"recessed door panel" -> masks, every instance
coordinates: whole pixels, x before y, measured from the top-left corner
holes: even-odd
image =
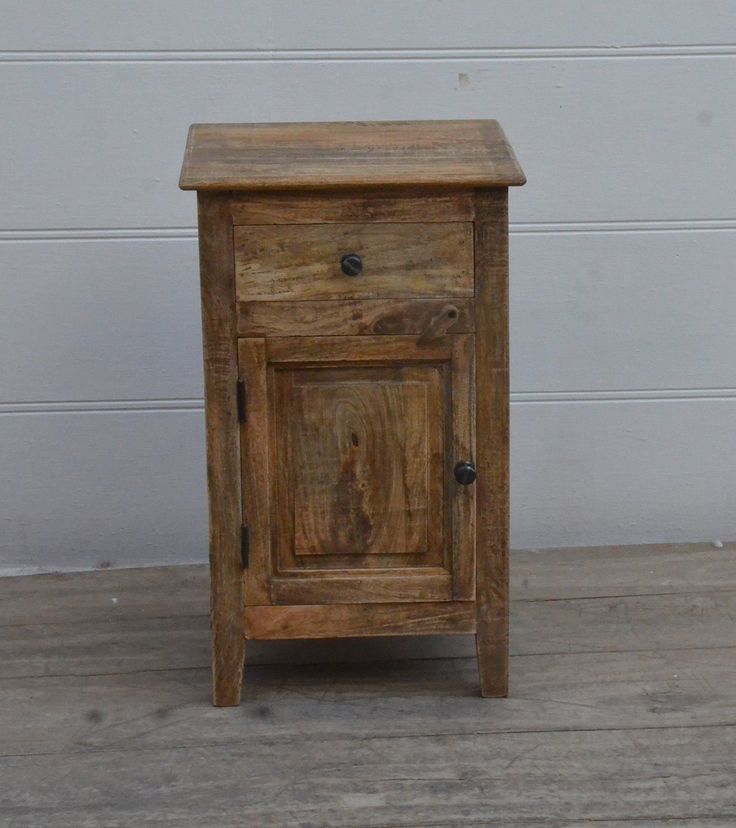
[[[275,451],[285,454],[286,479],[290,479],[293,493],[282,500],[282,506],[293,514],[293,538],[279,538],[280,562],[283,567],[397,566],[403,563],[442,565],[443,537],[442,455],[446,428],[441,419],[446,415],[446,379],[441,365],[395,367],[333,368],[276,371],[276,382],[280,387],[280,402],[288,412],[285,431],[276,442]]]

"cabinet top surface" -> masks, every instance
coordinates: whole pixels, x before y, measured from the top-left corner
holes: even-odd
[[[498,122],[494,120],[457,120],[453,121],[221,124],[193,124],[190,129],[179,184],[184,190],[283,190],[296,189],[433,186],[454,187],[503,187],[525,184],[525,176]]]

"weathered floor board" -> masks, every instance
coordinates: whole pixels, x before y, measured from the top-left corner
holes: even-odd
[[[517,656],[538,654],[606,652],[736,646],[736,590],[626,597],[512,602],[511,635],[511,654]],[[193,616],[140,618],[121,614],[116,620],[0,627],[0,679],[25,676],[118,674],[143,670],[191,668],[209,665],[208,616]],[[383,640],[346,639],[333,642],[250,642],[247,670],[259,663],[287,663],[473,656],[473,637],[449,636],[442,637]]]
[[[592,549],[525,550],[512,552],[511,581],[514,600],[531,600],[725,590],[736,590],[736,542],[719,548],[700,544],[599,547]],[[0,626],[21,624],[66,623],[70,620],[112,620],[121,616],[143,618],[206,614],[209,610],[208,574],[203,566],[179,566],[142,569],[102,570],[93,572],[0,578]]]
[[[628,812],[637,816],[731,816],[736,820],[734,726],[678,729],[454,735],[429,733],[420,737],[330,736],[297,734],[285,740],[256,736],[244,738],[240,744],[130,751],[124,744],[115,750],[66,754],[62,762],[57,755],[3,759],[4,807],[23,826],[22,813],[29,804],[46,815],[44,825],[78,826],[93,813],[99,820],[126,819],[123,825],[199,826],[221,824],[213,815],[240,816],[244,825],[279,824],[283,825],[370,826],[432,824],[462,825],[463,817],[501,825],[514,818],[616,818]]]
[[[721,828],[736,826],[736,549],[690,546],[516,553],[513,559],[511,694],[507,700],[480,700],[472,640],[457,638],[259,644],[256,665],[249,656],[243,705],[233,709],[210,707],[206,572],[194,567],[0,579],[0,827],[267,826],[545,826]]]
[[[365,736],[486,733],[736,725],[736,707],[724,687],[736,686],[736,648],[530,657],[513,659],[512,697],[504,701],[484,701],[477,696],[477,670],[474,658],[301,667],[263,666],[249,670],[247,690],[234,728],[232,715],[205,706],[209,696],[208,669],[157,671],[101,676],[65,676],[33,680],[13,679],[3,682],[0,726],[6,755],[117,749],[123,742],[128,749],[180,748],[188,746],[240,744],[244,736],[286,739],[352,735],[359,739]],[[41,730],[35,720],[42,709],[45,728]]]

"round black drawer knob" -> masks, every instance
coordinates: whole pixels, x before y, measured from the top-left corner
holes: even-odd
[[[353,277],[357,276],[362,272],[363,266],[363,262],[361,256],[355,253],[349,253],[342,256],[341,261],[341,267],[342,271],[345,275]]]
[[[464,461],[457,464],[454,469],[454,475],[457,482],[463,485],[468,485],[473,483],[476,479],[476,471],[474,463]]]

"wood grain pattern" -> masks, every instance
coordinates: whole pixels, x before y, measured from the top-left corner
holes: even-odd
[[[242,606],[242,568],[240,556],[241,507],[240,498],[240,454],[236,397],[237,363],[235,317],[233,313],[234,281],[232,237],[227,200],[219,194],[200,195],[198,201],[205,385],[210,548],[213,699],[215,706],[239,705],[244,653],[244,639],[239,617]]]
[[[247,639],[292,639],[333,637],[337,631],[343,637],[355,637],[434,634],[439,633],[472,633],[475,628],[475,617],[472,602],[444,602],[435,603],[359,604],[344,604],[329,606],[309,606],[250,607],[245,609],[245,633]]]
[[[452,344],[449,336],[419,346],[415,337],[392,335],[383,337],[351,336],[339,337],[335,336],[292,338],[286,337],[272,337],[267,340],[268,358],[270,362],[303,364],[328,360],[333,362],[370,363],[378,365],[389,365],[393,363],[434,362],[448,361],[452,359]]]
[[[475,337],[470,335],[456,335],[451,337],[453,350],[451,403],[452,407],[452,426],[446,462],[448,472],[458,462],[466,460],[475,461],[476,426],[475,421]],[[449,524],[452,528],[452,545],[453,599],[458,600],[475,600],[475,554],[476,532],[475,518],[476,498],[476,485],[461,486],[449,472],[447,478],[450,490],[445,499],[451,511]]]
[[[476,196],[475,249],[476,263],[476,427],[479,435],[476,452],[477,480],[475,484],[477,501],[476,536],[476,573],[477,645],[482,696],[504,698],[508,693],[509,590],[508,544],[509,520],[509,382],[508,359],[508,226],[506,190],[480,191]]]
[[[239,302],[237,307],[238,319],[238,331],[241,336],[265,337],[270,336],[308,336],[331,335],[336,336],[420,334],[422,342],[430,341],[438,335],[473,332],[475,328],[473,299],[449,299],[336,300],[318,301]]]
[[[275,605],[318,604],[324,605],[339,604],[379,604],[403,602],[436,602],[453,600],[453,575],[441,566],[388,566],[380,559],[370,568],[344,567],[340,569],[299,569],[297,575],[274,576],[270,580],[271,603]]]
[[[452,528],[453,517],[468,519],[467,506],[453,506],[456,497],[472,503],[472,497],[452,479],[454,431],[463,449],[470,450],[471,409],[472,334],[440,338],[422,347],[410,336],[364,337],[279,337],[267,339],[271,419],[270,448],[273,469],[271,503],[273,518],[271,537],[276,568],[270,580],[272,601],[280,603],[326,603],[449,600],[454,592],[468,600],[471,583],[473,526]],[[449,577],[457,563],[461,582],[454,588]],[[423,578],[412,577],[408,567],[418,567]]]
[[[282,373],[290,379],[290,430],[289,435],[295,520],[294,555],[416,555],[441,543],[440,503],[432,499],[428,480],[438,477],[430,459],[440,456],[444,426],[430,427],[430,411],[436,411],[441,398],[441,378],[436,369],[428,368],[419,377],[415,368],[408,377],[405,371],[370,369],[356,372],[343,370]]]
[[[241,465],[243,505],[243,524],[248,527],[249,539],[249,567],[244,582],[246,604],[266,604],[269,599],[268,575],[271,569],[271,523],[270,480],[272,473],[269,451],[269,414],[266,363],[266,347],[264,339],[239,339],[238,346],[239,375],[245,384],[246,416],[241,425]]]
[[[238,300],[296,300],[447,296],[468,297],[473,295],[473,257],[472,224],[468,222],[415,224],[365,223],[324,225],[238,226],[234,228],[235,247],[236,290]],[[341,257],[349,252],[362,256],[364,270],[357,276],[346,276],[341,270]]]
[[[241,194],[234,194],[231,207],[234,224],[256,225],[283,224],[287,225],[345,223],[372,221],[377,222],[447,222],[472,221],[474,217],[474,202],[471,194],[466,192],[448,192],[440,195],[434,190],[409,189],[405,191],[378,192],[368,191],[357,193],[312,192],[308,194],[270,192]]]
[[[181,189],[270,190],[287,189],[425,186],[438,187],[501,187],[524,184],[525,177],[499,124],[492,120],[263,124],[194,124],[190,129],[180,179]]]

